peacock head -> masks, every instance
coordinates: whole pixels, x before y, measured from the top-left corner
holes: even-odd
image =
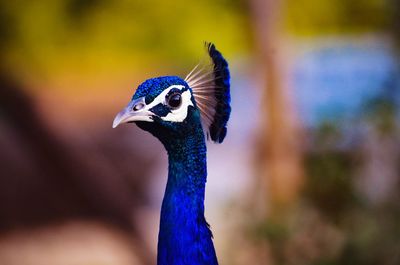
[[[199,65],[194,68],[185,79],[175,76],[166,76],[149,79],[142,83],[137,89],[128,105],[115,117],[113,124],[113,129],[122,123],[135,123],[141,128],[151,133],[163,142],[168,141],[168,139],[183,139],[200,131],[212,140],[221,144],[226,134],[226,127],[230,114],[230,76],[227,62],[213,44],[207,44],[208,52],[212,62],[210,65],[201,66]]]

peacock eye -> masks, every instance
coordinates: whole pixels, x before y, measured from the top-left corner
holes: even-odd
[[[181,94],[177,92],[176,92],[174,93],[173,93],[168,96],[167,97],[167,103],[170,107],[175,109],[179,107],[180,107],[182,101],[181,96]]]

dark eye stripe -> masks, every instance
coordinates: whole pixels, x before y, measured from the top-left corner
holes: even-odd
[[[161,103],[158,104],[149,110],[152,112],[156,115],[160,117],[164,117],[168,115],[171,111],[169,107]]]

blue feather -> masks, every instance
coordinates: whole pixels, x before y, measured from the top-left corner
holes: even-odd
[[[222,142],[226,136],[227,130],[226,126],[230,116],[231,111],[230,102],[230,75],[227,61],[224,58],[220,52],[216,49],[214,44],[208,42],[208,52],[213,62],[214,66],[215,85],[219,88],[220,93],[216,93],[215,96],[217,100],[216,110],[216,114],[212,123],[210,126],[210,136],[212,140],[218,143]]]

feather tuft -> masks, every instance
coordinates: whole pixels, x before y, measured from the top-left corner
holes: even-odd
[[[211,64],[199,64],[186,76],[185,80],[191,88],[197,105],[200,111],[207,138],[211,138],[211,140],[217,143],[221,143],[225,138],[227,131],[226,127],[228,122],[231,110],[230,103],[230,75],[227,61],[224,58],[220,52],[216,49],[214,44],[210,43],[206,43],[207,52],[211,60]]]

